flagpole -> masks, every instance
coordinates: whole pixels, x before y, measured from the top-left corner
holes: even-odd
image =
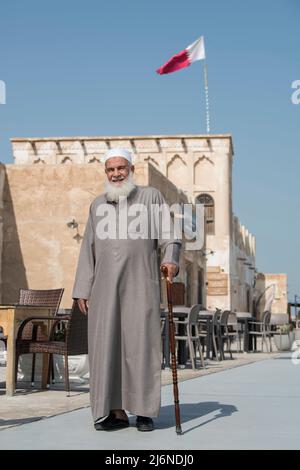
[[[206,110],[206,129],[207,133],[210,133],[210,120],[209,103],[208,84],[208,77],[206,61],[204,59],[204,80],[205,92]]]

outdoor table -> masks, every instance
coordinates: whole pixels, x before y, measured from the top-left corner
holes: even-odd
[[[29,317],[40,316],[46,317],[53,316],[51,308],[39,306],[27,306],[17,304],[19,305],[0,305],[0,325],[3,329],[3,333],[7,338],[7,357],[6,380],[6,396],[13,396],[15,391],[15,371],[16,351],[15,344],[18,328],[23,320]],[[43,354],[42,371],[42,388],[47,388],[47,354]],[[46,329],[48,325],[43,321]]]
[[[249,334],[249,321],[255,320],[251,313],[247,312],[233,312],[237,315],[237,320],[243,327],[243,348],[244,352],[249,352],[253,350],[252,338]],[[212,326],[213,311],[209,310],[201,310],[198,316],[199,320],[206,320],[207,335],[206,336],[206,359],[210,359],[210,352],[214,353],[212,346],[212,332],[213,324]],[[164,334],[164,348],[163,352],[164,360],[164,367],[170,368],[170,355],[169,332],[168,315],[167,317],[168,309],[161,309],[161,318],[165,319]],[[178,366],[181,367],[185,366],[188,356],[188,350],[187,346],[183,341],[179,341],[178,348]],[[184,306],[173,306],[173,317],[180,320],[184,320],[186,319],[191,308]],[[179,334],[183,333],[184,325],[179,325]]]
[[[164,358],[164,366],[168,368],[170,367],[170,351],[169,336],[168,311],[167,309],[161,309],[161,318],[165,319],[164,334],[164,348],[163,352]],[[203,319],[207,321],[208,334],[206,340],[206,346],[207,348],[206,357],[208,357],[211,346],[211,320],[213,316],[213,312],[207,310],[203,310],[199,312],[199,319]],[[186,363],[188,355],[188,348],[184,341],[179,341],[178,348],[178,367],[184,367]],[[173,307],[173,317],[179,320],[185,320],[187,317],[192,307],[180,306],[178,305]],[[185,326],[181,324],[178,324],[179,331],[179,335],[184,334],[184,330]]]
[[[250,312],[233,312],[236,314],[238,323],[242,324],[243,326],[243,346],[244,352],[248,352],[253,350],[252,338],[250,334],[249,333],[249,322],[251,321],[255,321],[255,319]]]

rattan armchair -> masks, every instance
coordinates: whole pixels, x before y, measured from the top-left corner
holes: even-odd
[[[87,327],[87,316],[81,313],[77,301],[74,301],[70,315],[57,317],[54,319],[51,317],[44,317],[44,319],[52,319],[52,326],[48,340],[32,341],[28,342],[28,353],[44,353],[49,354],[48,365],[48,382],[49,384],[50,373],[50,366],[53,354],[63,355],[65,360],[65,383],[67,395],[69,397],[70,390],[69,377],[68,360],[68,356],[73,355],[77,355],[88,354]],[[65,326],[65,336],[59,342],[56,338],[57,325],[62,321]],[[25,319],[24,325],[25,327],[25,322],[29,322],[33,319]]]
[[[20,289],[18,305],[35,306],[43,306],[51,308],[51,314],[54,318],[57,314],[64,291],[64,287],[59,289],[40,290],[28,289]],[[17,333],[16,346],[16,369],[18,366],[18,359],[20,355],[30,353],[29,348],[30,341],[46,340],[47,338],[41,325],[41,323],[31,321],[29,322],[25,320],[21,324]],[[33,354],[32,361],[31,382],[34,383],[35,367],[35,354]]]

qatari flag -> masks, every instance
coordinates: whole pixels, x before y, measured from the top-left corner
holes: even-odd
[[[159,74],[166,74],[171,73],[191,65],[194,61],[199,60],[205,59],[204,37],[202,35],[200,38],[180,52],[175,55],[167,62],[155,71]]]

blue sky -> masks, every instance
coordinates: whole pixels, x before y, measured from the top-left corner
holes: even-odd
[[[150,134],[205,133],[205,99],[203,85],[202,62],[197,62],[187,69],[166,76],[158,76],[154,71],[161,65],[200,36],[205,35],[211,111],[211,133],[232,133],[235,151],[233,182],[234,211],[257,239],[257,266],[263,272],[287,272],[289,279],[289,299],[300,292],[300,217],[299,178],[300,106],[291,103],[291,83],[300,78],[299,56],[300,30],[300,2],[296,0],[185,0],[109,0],[64,0],[40,1],[2,0],[0,10],[0,79],[5,81],[7,88],[7,103],[0,106],[0,162],[12,163],[9,139],[14,136],[25,137],[91,135],[145,135]]]

